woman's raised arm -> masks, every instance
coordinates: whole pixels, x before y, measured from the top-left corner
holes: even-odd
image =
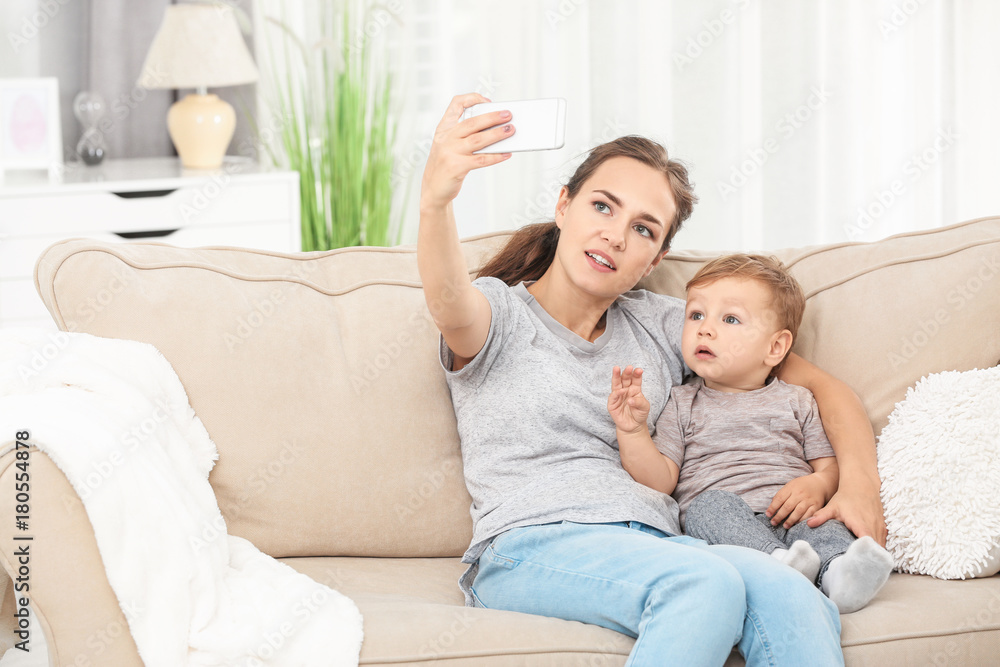
[[[479,352],[486,340],[491,318],[489,303],[483,295],[472,286],[459,241],[452,203],[459,192],[466,175],[473,169],[489,166],[507,159],[511,154],[473,154],[477,150],[514,134],[511,124],[499,125],[511,119],[509,112],[501,111],[481,115],[462,121],[461,117],[465,108],[490,100],[474,93],[454,97],[436,130],[422,179],[417,250],[418,267],[428,308],[446,343],[456,356],[456,367],[460,367]]]
[[[778,375],[779,380],[808,388],[815,396],[824,428],[835,452],[840,473],[838,490],[824,508],[815,513],[807,522],[814,528],[829,519],[838,519],[859,537],[868,535],[884,546],[887,533],[880,496],[880,479],[878,474],[874,433],[859,398],[847,385],[794,353],[790,353]]]

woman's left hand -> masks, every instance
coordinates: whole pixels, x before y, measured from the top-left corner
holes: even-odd
[[[884,547],[886,543],[887,531],[878,487],[855,482],[846,484],[842,476],[839,489],[825,506],[814,514],[807,522],[810,527],[815,528],[830,519],[839,520],[858,537],[869,536]]]

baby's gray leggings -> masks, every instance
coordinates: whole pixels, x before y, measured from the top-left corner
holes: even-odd
[[[756,513],[737,495],[727,491],[709,490],[696,497],[687,508],[685,519],[685,533],[713,544],[724,544],[748,547],[770,554],[775,548],[788,548],[795,540],[805,540],[820,557],[821,565],[816,584],[819,585],[831,560],[847,551],[856,538],[841,521],[829,520],[816,528],[810,528],[804,519],[786,531],[782,526],[771,526],[769,518],[763,513]]]

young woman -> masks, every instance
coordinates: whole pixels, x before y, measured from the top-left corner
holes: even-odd
[[[696,201],[683,166],[669,159],[660,145],[638,137],[626,137],[595,148],[560,193],[553,223],[524,228],[471,283],[457,235],[452,203],[469,171],[508,159],[510,155],[473,154],[514,132],[505,111],[459,121],[465,107],[489,100],[471,93],[453,99],[436,131],[422,182],[418,262],[428,305],[442,336],[442,357],[457,416],[466,482],[472,498],[473,540],[463,560],[471,565],[460,583],[469,604],[538,614],[597,624],[637,638],[627,665],[722,665],[735,644],[750,665],[843,665],[838,610],[802,576],[762,553],[737,547],[712,545],[680,535],[674,499],[635,482],[620,465],[613,422],[606,411],[608,368],[642,365],[652,428],[673,386],[684,379],[680,346],[684,302],[632,288],[659,263]],[[837,495],[810,523],[837,516],[856,532],[884,540],[873,434],[859,401],[846,386],[794,355],[780,374],[784,381],[809,387],[815,394],[844,479]],[[773,519],[783,521],[788,513],[778,498]]]

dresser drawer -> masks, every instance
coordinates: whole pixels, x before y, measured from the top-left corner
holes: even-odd
[[[203,184],[182,186],[175,189],[117,194],[103,191],[61,192],[43,196],[33,195],[6,197],[0,204],[0,232],[9,238],[43,233],[61,236],[86,236],[96,232],[137,232],[222,224],[288,221],[293,205],[292,198],[299,196],[294,184],[290,181],[232,182],[222,186],[214,181]]]
[[[176,158],[107,160],[101,166],[68,172],[56,183],[45,174],[22,173],[0,185],[0,326],[54,326],[35,289],[33,275],[38,256],[52,244],[68,238],[90,238],[105,242],[155,241],[184,247],[231,246],[292,253],[300,250],[299,175],[293,171],[272,171],[238,158],[227,158],[223,169],[214,171],[184,170]]]
[[[229,225],[195,226],[182,229],[167,237],[160,239],[143,239],[153,241],[160,241],[174,245],[186,247],[215,246],[226,246],[267,250],[279,252],[296,252],[300,250],[299,236],[291,229],[289,224],[285,222],[280,224],[268,223]]]
[[[239,225],[223,224],[187,227],[175,230],[167,229],[158,234],[135,239],[139,241],[161,242],[186,247],[219,245],[271,250],[279,252],[297,252],[300,248],[298,229],[285,222],[266,222]],[[0,279],[22,278],[33,275],[35,263],[43,251],[52,244],[65,239],[66,235],[48,234],[43,236],[23,237],[10,237],[0,241]],[[110,233],[88,233],[79,236],[107,242],[126,242],[126,238]]]
[[[0,241],[0,279],[8,279],[24,278],[33,276],[34,266],[38,258],[44,250],[55,242],[68,238],[66,235],[45,235],[28,237],[9,237]],[[89,233],[85,237],[108,241],[122,241],[121,237],[109,234]]]
[[[34,264],[43,250],[63,237],[51,237],[38,239],[26,239],[3,243],[0,247],[0,261],[15,262],[12,266],[3,265],[4,276],[0,276],[0,321],[5,326],[19,326],[28,320],[35,322],[51,320],[49,314],[37,292],[33,278]],[[145,240],[159,241],[184,247],[215,246],[232,246],[284,252],[297,251],[290,236],[288,223],[260,223],[245,225],[217,225],[184,229],[165,237]],[[95,234],[87,236],[96,240],[127,242],[116,236],[105,234]]]

